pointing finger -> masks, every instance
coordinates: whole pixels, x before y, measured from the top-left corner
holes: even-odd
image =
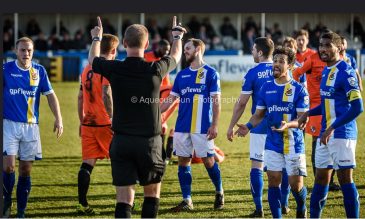
[[[97,16],[98,27],[102,28],[102,24],[101,20],[99,16]]]
[[[173,22],[172,26],[175,27],[177,22],[176,19],[177,21],[177,17],[175,16],[173,16]]]

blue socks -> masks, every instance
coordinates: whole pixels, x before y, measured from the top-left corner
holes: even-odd
[[[286,168],[283,168],[282,171],[282,176],[281,189],[281,206],[285,206],[288,207],[288,203],[290,192],[290,186],[288,181],[288,177],[287,173]]]
[[[298,192],[296,192],[292,191],[292,193],[296,201],[297,205],[297,212],[304,212],[306,209],[306,203],[307,189],[304,185],[301,190]]]
[[[359,204],[360,206],[359,199],[359,195],[355,184],[354,183],[351,183],[347,184],[341,185],[341,187],[343,194],[344,204],[347,218],[359,218]]]
[[[215,162],[212,168],[206,168],[207,171],[211,180],[215,187],[217,193],[219,193],[223,192],[223,190],[221,176],[220,170],[218,165],[217,162]]]
[[[273,218],[280,218],[282,217],[281,206],[281,192],[279,187],[269,187],[268,192],[268,199],[270,208]]]
[[[328,185],[324,186],[320,185],[315,183],[312,192],[310,202],[310,218],[320,218],[322,210],[326,202],[329,187]]]
[[[15,181],[15,172],[9,173],[7,173],[3,171],[3,187],[4,201],[11,202],[12,192],[14,187]]]
[[[263,209],[262,205],[263,187],[264,182],[263,181],[263,171],[259,169],[255,168],[252,168],[250,174],[250,184],[251,192],[256,208],[256,210],[260,211]]]
[[[191,188],[192,180],[191,167],[189,166],[178,166],[178,175],[181,191],[182,191],[183,199],[191,199]]]
[[[31,177],[28,176],[26,177],[19,176],[18,178],[17,191],[16,190],[17,196],[17,208],[18,212],[20,212],[24,213],[24,211],[25,211],[28,199],[31,188]]]

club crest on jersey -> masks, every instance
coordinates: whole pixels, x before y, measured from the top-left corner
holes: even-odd
[[[334,80],[335,76],[335,75],[334,71],[333,73],[330,73],[329,78],[329,80]]]
[[[285,95],[288,96],[292,96],[293,95],[293,91],[292,88],[290,88],[286,90]]]
[[[31,71],[31,76],[32,80],[37,80],[38,79],[38,75],[37,72],[33,71],[32,73]]]
[[[204,75],[204,71],[202,71],[198,73],[198,77],[199,79],[203,79],[205,74]]]

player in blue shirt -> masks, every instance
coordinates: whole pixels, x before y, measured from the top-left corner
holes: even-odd
[[[260,91],[260,98],[257,104],[255,113],[246,125],[238,125],[239,129],[235,132],[239,137],[247,135],[253,128],[257,127],[264,118],[266,113],[268,127],[265,148],[264,162],[267,172],[269,184],[268,195],[268,199],[273,218],[280,218],[282,214],[280,202],[281,198],[280,184],[282,177],[282,169],[286,168],[292,192],[297,204],[297,210],[296,214],[297,218],[306,217],[306,207],[305,203],[307,191],[303,183],[303,176],[306,176],[306,168],[305,149],[303,133],[298,127],[298,123],[297,118],[308,110],[309,98],[306,89],[300,84],[291,78],[289,71],[293,66],[295,61],[295,55],[294,51],[288,48],[277,47],[274,52],[274,61],[273,70],[274,80],[264,83]]]
[[[347,218],[359,218],[359,194],[352,177],[353,169],[356,165],[355,156],[357,133],[356,117],[364,111],[362,99],[354,69],[344,61],[340,59],[341,39],[339,35],[333,32],[326,32],[320,37],[319,52],[321,60],[327,63],[327,67],[323,70],[320,88],[321,104],[317,107],[312,109],[306,113],[299,119],[299,123],[304,125],[308,116],[322,115],[322,128],[320,137],[317,141],[315,157],[316,173],[315,182],[312,193],[310,203],[310,216],[314,218],[319,218],[326,201],[332,169],[336,170],[338,178],[344,198],[344,204]]]
[[[63,124],[58,100],[51,86],[44,67],[32,61],[34,46],[33,42],[30,38],[24,37],[17,40],[16,45],[16,52],[17,60],[3,64],[3,78],[4,76],[3,91],[4,96],[3,103],[4,106],[3,119],[3,177],[4,206],[3,217],[9,217],[10,215],[12,202],[11,198],[13,189],[15,182],[15,159],[18,154],[19,162],[19,174],[17,186],[17,217],[20,218],[24,217],[29,194],[31,189],[31,179],[30,175],[32,166],[34,160],[42,159],[41,145],[38,125],[39,119],[39,108],[40,94],[46,95],[49,106],[55,117],[54,130],[59,138],[63,131]]]
[[[229,141],[233,141],[234,133],[234,127],[237,123],[242,115],[251,96],[252,96],[252,102],[251,113],[254,114],[259,97],[259,92],[262,85],[266,82],[274,79],[272,75],[272,55],[274,48],[274,42],[270,39],[265,37],[255,38],[254,45],[252,51],[252,55],[255,63],[259,63],[255,67],[251,69],[244,75],[243,80],[241,93],[237,103],[235,104],[230,124],[227,131],[227,138]],[[267,123],[265,118],[259,126],[251,130],[250,137],[250,157],[251,163],[250,182],[251,192],[256,208],[254,212],[249,217],[264,217],[262,202],[263,188],[263,169],[264,149],[267,130]]]
[[[355,70],[358,81],[360,91],[363,91],[361,75],[360,74],[357,66],[356,59],[352,56],[350,54],[346,53],[347,47],[347,41],[345,37],[341,36],[342,43],[342,47],[340,53],[340,57],[346,62]]]
[[[220,171],[218,164],[214,159],[215,152],[213,139],[217,137],[218,129],[218,121],[220,113],[220,80],[219,73],[213,68],[205,63],[202,58],[205,50],[205,45],[202,40],[192,38],[188,40],[184,46],[184,53],[187,61],[190,65],[189,67],[180,71],[176,77],[171,93],[161,107],[161,112],[166,111],[171,104],[179,97],[179,107],[174,136],[173,148],[173,153],[178,156],[178,175],[183,198],[182,202],[171,210],[175,212],[193,210],[193,203],[191,197],[191,191],[192,177],[190,165],[194,150],[196,156],[202,158],[203,162],[210,177],[215,187],[216,192],[214,205],[214,209],[222,209],[224,205],[224,199],[222,183]]]

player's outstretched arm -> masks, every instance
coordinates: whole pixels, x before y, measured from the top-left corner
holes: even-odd
[[[100,56],[100,46],[102,38],[103,33],[103,29],[101,20],[99,16],[97,17],[98,25],[94,27],[91,31],[92,43],[89,52],[88,60],[90,65],[92,65],[94,58]]]
[[[161,114],[162,113],[168,110],[169,108],[175,101],[178,97],[174,95],[170,94],[167,98],[164,99],[160,106],[161,110]]]
[[[273,131],[282,132],[286,129],[291,128],[299,128],[299,122],[298,122],[301,117],[303,116],[304,112],[298,112],[298,118],[294,120],[288,122],[284,121],[282,121],[281,126],[278,128],[277,128],[273,126],[271,128]],[[305,124],[307,122],[308,118],[308,116],[306,120]],[[304,120],[304,117],[303,118]]]
[[[62,134],[63,132],[63,123],[60,108],[58,99],[55,93],[51,93],[47,95],[47,98],[49,106],[55,118],[54,127],[53,132],[56,132],[56,135],[58,139]]]
[[[237,124],[238,128],[239,127],[237,131],[234,133],[239,137],[245,137],[251,129],[255,127],[259,124],[260,124],[264,117],[266,112],[266,109],[259,109],[257,108],[254,115],[250,118],[249,122],[245,124]]]
[[[230,124],[227,130],[227,138],[229,141],[233,141],[234,133],[234,127],[237,123],[245,110],[247,103],[249,100],[251,95],[249,94],[241,94],[238,100],[235,104]]]
[[[181,59],[182,53],[182,41],[183,35],[187,32],[185,28],[181,26],[181,24],[180,22],[177,26],[177,20],[176,16],[173,17],[172,30],[173,42],[171,48],[170,56],[174,58],[177,64],[178,63],[179,63]]]

